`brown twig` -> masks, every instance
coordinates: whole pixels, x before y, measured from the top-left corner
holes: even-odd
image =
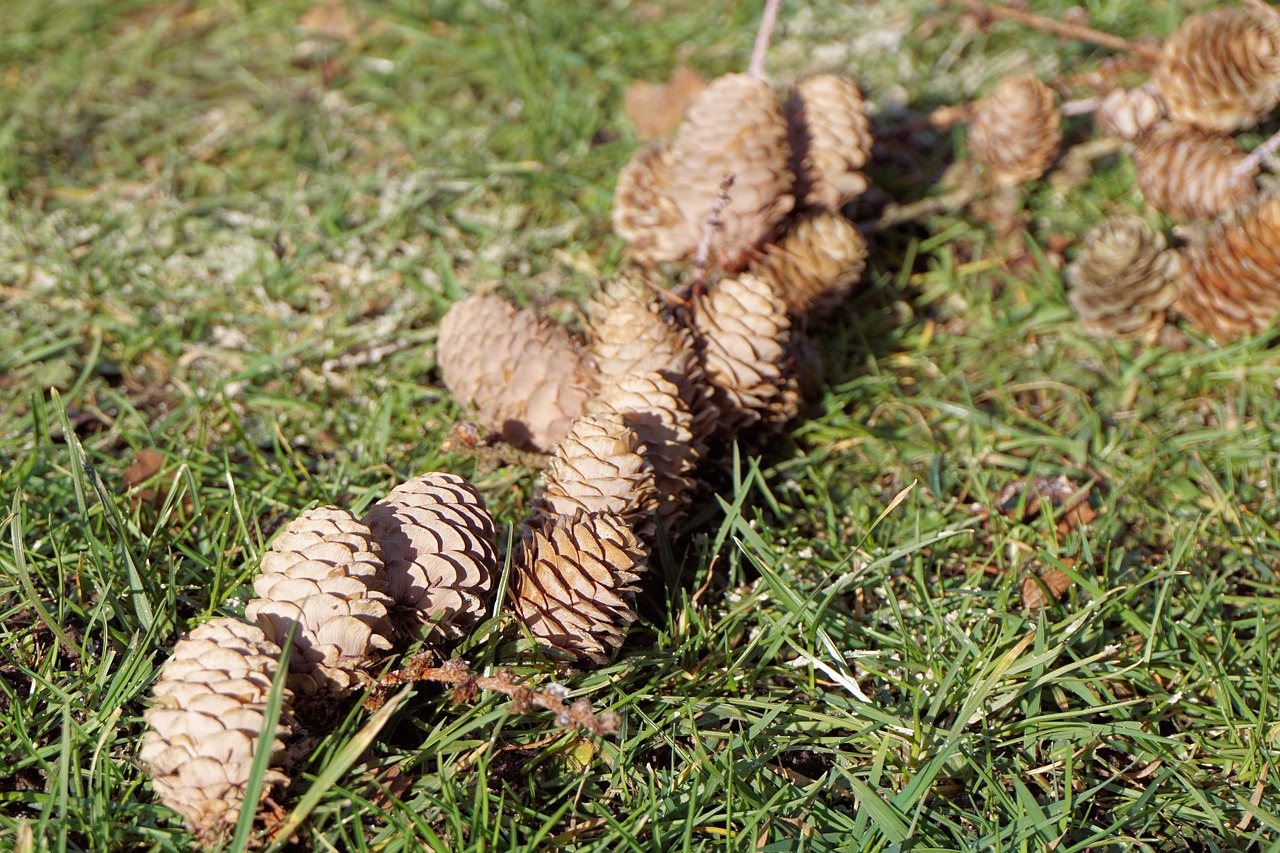
[[[414,681],[429,681],[453,685],[452,698],[455,703],[471,702],[481,690],[493,690],[511,697],[512,712],[525,713],[536,706],[555,714],[558,727],[573,729],[580,728],[596,735],[610,734],[618,730],[619,716],[611,710],[597,715],[585,697],[566,706],[567,690],[555,683],[538,691],[516,682],[514,673],[507,669],[497,669],[493,675],[483,676],[473,673],[464,660],[454,658],[435,668],[430,652],[409,658],[402,669],[389,673],[380,680],[379,686],[385,688]]]
[[[1154,64],[1160,55],[1158,49],[1129,40],[1085,26],[1056,20],[1011,7],[986,2],[982,0],[946,0],[964,6],[979,17],[1012,20],[1059,37],[1087,42],[1136,56],[1145,62]]]
[[[691,293],[696,295],[705,281],[712,246],[716,234],[724,228],[721,215],[731,202],[731,191],[737,176],[732,172],[725,175],[718,190],[716,198],[704,222],[704,228],[692,264],[695,274],[691,284]]]
[[[764,69],[765,59],[782,0],[766,0],[765,7],[757,34],[748,68],[748,74],[759,79],[764,79]]]
[[[1273,152],[1280,148],[1280,131],[1278,131],[1256,147],[1244,158],[1232,168],[1232,182],[1237,181],[1247,176],[1251,176]]]

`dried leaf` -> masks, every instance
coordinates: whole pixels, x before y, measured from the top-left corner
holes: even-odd
[[[635,128],[638,138],[645,140],[666,136],[676,129],[689,106],[706,86],[704,79],[695,71],[682,64],[674,70],[666,83],[654,83],[647,81],[635,81],[628,86],[624,96],[625,111]]]
[[[1041,573],[1038,577],[1029,575],[1023,579],[1021,590],[1021,599],[1024,608],[1028,611],[1042,609],[1053,601],[1060,601],[1072,584],[1070,577],[1064,572],[1058,569],[1050,569]]]

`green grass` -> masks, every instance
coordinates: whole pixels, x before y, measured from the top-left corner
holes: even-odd
[[[1280,837],[1280,770],[1273,756],[1280,718],[1279,358],[1268,336],[1216,349],[1195,338],[1183,352],[1090,341],[1072,322],[1048,238],[1076,239],[1112,205],[1139,205],[1126,164],[1104,160],[1088,183],[1067,195],[1037,184],[1025,196],[1030,231],[1003,240],[973,214],[949,214],[877,235],[866,286],[828,326],[811,329],[825,355],[825,392],[785,438],[716,472],[690,532],[659,553],[624,653],[609,667],[569,673],[529,655],[505,621],[489,622],[457,649],[475,668],[510,663],[539,684],[554,679],[623,717],[617,737],[600,740],[565,734],[541,713],[513,715],[499,696],[456,707],[440,689],[422,685],[377,719],[357,707],[309,746],[278,805],[299,818],[297,849],[332,850],[934,850],[1261,849]],[[207,616],[239,613],[264,543],[289,516],[322,502],[362,509],[408,475],[443,468],[473,478],[504,526],[518,522],[537,475],[516,465],[492,469],[441,445],[461,411],[436,384],[433,329],[450,301],[488,282],[562,317],[621,258],[607,221],[613,178],[635,145],[620,103],[630,80],[663,77],[681,56],[707,75],[743,67],[756,23],[754,3],[354,2],[367,22],[321,66],[298,60],[300,3],[201,2],[168,18],[134,2],[10,3],[0,40],[0,596],[0,845],[57,850],[187,850],[191,838],[153,796],[135,757],[149,684],[176,637]],[[769,69],[780,80],[834,67],[864,82],[881,133],[981,91],[1010,69],[1051,74],[1090,66],[1100,54],[1005,24],[977,33],[922,0],[862,5],[786,2]],[[1017,478],[1063,474],[1091,487],[1097,519],[1064,533],[1045,515],[1023,520],[990,511],[997,494]],[[879,187],[902,201],[927,195],[961,137],[927,132],[882,150],[873,173]],[[1167,34],[1190,9],[1110,0],[1085,4],[1096,25],[1127,35]],[[1035,613],[1020,606],[1022,579],[1054,567],[1073,580],[1063,600]],[[165,459],[149,500],[125,492],[123,471],[148,448]]]

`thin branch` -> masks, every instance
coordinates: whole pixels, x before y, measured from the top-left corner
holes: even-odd
[[[511,697],[513,713],[525,713],[536,706],[555,714],[557,726],[570,729],[580,728],[596,735],[614,734],[620,721],[617,713],[612,711],[595,714],[589,701],[584,698],[567,705],[564,701],[568,694],[567,689],[555,684],[536,690],[516,682],[514,673],[508,669],[499,669],[489,676],[481,676],[472,672],[465,661],[457,658],[446,661],[439,667],[430,666],[435,657],[429,652],[409,658],[404,668],[387,674],[379,682],[379,687],[386,688],[414,681],[429,681],[453,685],[452,698],[455,703],[471,702],[481,690],[493,690]]]
[[[725,175],[718,189],[716,198],[704,222],[704,226],[692,265],[695,273],[692,283],[691,292],[696,295],[700,288],[706,281],[711,249],[716,234],[723,230],[723,221],[720,216],[731,202],[731,191],[736,179],[736,174],[731,172]]]
[[[1159,57],[1158,49],[1129,40],[1085,26],[1056,20],[1011,7],[977,0],[945,0],[964,6],[980,17],[1012,20],[1062,38],[1084,41],[1136,56],[1149,63],[1154,63]]]
[[[1267,158],[1280,148],[1280,131],[1278,131],[1255,148],[1244,158],[1232,168],[1232,182],[1237,181],[1245,177],[1252,177],[1256,173]]]
[[[760,25],[757,32],[752,54],[748,68],[748,74],[759,79],[764,79],[764,71],[765,59],[782,0],[767,0]]]
[[[1060,107],[1060,114],[1065,117],[1083,115],[1094,112],[1099,106],[1101,99],[1097,97],[1089,97],[1072,100],[1062,103]]]

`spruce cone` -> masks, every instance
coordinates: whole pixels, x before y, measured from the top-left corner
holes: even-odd
[[[588,414],[576,421],[565,438],[554,447],[545,476],[546,486],[535,503],[534,522],[538,524],[560,516],[571,516],[579,509],[590,514],[607,514],[619,517],[639,531],[650,525],[656,502],[653,473],[645,458],[646,450],[619,414]]]
[[[746,74],[728,74],[714,80],[691,107],[672,144],[670,196],[684,215],[684,234],[688,255],[694,255],[726,175],[734,175],[728,206],[718,215],[722,225],[712,241],[715,266],[729,271],[741,268],[750,253],[773,235],[779,223],[792,209],[796,199],[789,193],[796,179],[789,166],[788,129],[772,90],[765,82]]]
[[[615,233],[624,239],[637,262],[648,265],[677,261],[691,254],[696,248],[699,235],[687,227],[682,212],[670,195],[672,176],[670,143],[662,140],[639,149],[619,174],[613,199],[612,220]]]
[[[785,305],[765,280],[745,272],[737,278],[724,278],[695,301],[693,321],[707,379],[713,386],[713,401],[720,413],[719,429],[730,435],[762,421],[772,424],[783,423],[793,415],[795,400],[787,391],[789,383],[782,367],[790,332],[790,324]]]
[[[1155,126],[1164,117],[1163,108],[1158,97],[1146,86],[1132,89],[1114,89],[1103,96],[1093,115],[1095,127],[1101,135],[1128,140],[1135,139]]]
[[[153,789],[163,802],[184,817],[188,826],[204,845],[212,847],[224,842],[236,823],[246,795],[245,789],[264,722],[272,681],[279,665],[280,647],[269,641],[259,627],[230,618],[215,618],[198,626],[176,644],[153,689],[154,704],[143,713],[150,730],[144,734],[138,758],[151,769]],[[260,795],[266,797],[272,786],[287,784],[289,778],[278,769],[284,748],[283,740],[293,732],[292,694],[286,691],[276,731],[269,747],[273,758]]]
[[[835,75],[825,74],[801,80],[784,106],[788,122],[793,168],[797,178],[794,193],[805,205],[834,212],[863,194],[870,183],[859,170],[869,161],[873,142],[861,92],[855,84]]]
[[[1167,311],[1177,296],[1178,260],[1176,253],[1167,249],[1164,237],[1154,231],[1141,219],[1131,213],[1108,218],[1090,230],[1077,257],[1065,270],[1064,277],[1069,287],[1067,298],[1087,333],[1099,337],[1152,336],[1164,324]]]
[[[453,305],[441,321],[437,342],[437,358],[444,384],[462,404],[473,403],[483,424],[517,447],[544,452],[565,435],[594,389],[593,382],[579,347],[564,327],[491,296],[474,296]]]
[[[512,595],[514,611],[538,641],[601,664],[622,644],[626,627],[636,618],[631,606],[641,573],[646,570],[647,553],[624,520],[612,515],[588,515],[580,512],[572,517],[563,517],[526,535],[516,562]]]
[[[1230,211],[1257,193],[1255,178],[1260,168],[1256,164],[1247,172],[1236,175],[1236,167],[1248,159],[1233,136],[1165,122],[1137,140],[1131,152],[1139,186],[1148,205],[1174,218],[1191,220],[1213,218]]]
[[[1033,75],[1003,77],[991,93],[973,103],[968,138],[970,147],[977,159],[986,165],[992,178],[1000,186],[1013,186],[1040,177],[1054,161],[1061,139],[1061,118],[1051,90]]]
[[[791,314],[798,316],[810,313],[822,314],[838,306],[858,282],[866,264],[867,251],[865,242],[853,224],[838,214],[820,213],[812,217],[801,220],[785,235],[780,244],[766,247],[764,256],[750,267],[751,272],[768,282],[776,294],[782,298]]]
[[[622,375],[604,382],[600,394],[589,403],[588,411],[594,413],[617,414],[636,435],[644,450],[645,461],[653,473],[657,502],[656,514],[670,525],[681,515],[693,484],[689,475],[697,463],[701,452],[692,432],[692,417],[678,387],[655,371]]]
[[[1267,193],[1249,207],[1232,213],[1217,222],[1207,235],[1183,250],[1181,288],[1174,308],[1187,317],[1195,328],[1221,342],[1271,327],[1280,304],[1280,197]]]
[[[259,624],[270,640],[280,646],[296,623],[297,627],[291,659],[290,688],[301,696],[319,692],[344,693],[355,687],[360,672],[379,653],[393,648],[389,636],[394,632],[387,616],[393,601],[386,593],[384,565],[370,530],[347,511],[329,506],[305,511],[286,526],[263,557],[253,588],[259,597],[246,604],[245,616]]]
[[[1280,102],[1280,25],[1274,12],[1225,7],[1188,18],[1164,43],[1159,63],[1151,75],[1151,82],[1164,104],[1167,115],[1174,120],[1212,130],[1227,132],[1254,125]]]
[[[387,496],[372,506],[363,520],[380,546],[385,564],[389,592],[400,607],[413,613],[413,621],[434,626],[428,639],[457,639],[484,616],[498,564],[494,541],[497,529],[478,491],[463,478],[449,473],[428,473],[396,486]]]

